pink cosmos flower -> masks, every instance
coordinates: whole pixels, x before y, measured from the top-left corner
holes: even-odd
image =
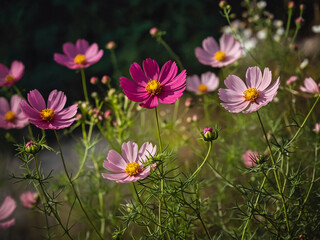
[[[313,94],[319,94],[320,92],[319,87],[320,83],[318,86],[317,84],[311,77],[304,79],[304,86],[300,86],[300,89],[301,91]]]
[[[13,128],[17,128],[19,129],[25,127],[29,123],[27,118],[25,116],[21,109],[20,104],[23,99],[23,98],[18,95],[12,95],[10,102],[10,106],[6,99],[2,97],[0,97],[0,128],[10,129]]]
[[[238,113],[242,111],[244,113],[250,113],[256,111],[262,107],[266,105],[273,100],[277,93],[278,88],[280,84],[279,76],[275,82],[270,85],[272,77],[271,72],[268,68],[265,68],[263,75],[258,67],[251,67],[247,69],[246,76],[246,84],[238,77],[234,75],[229,75],[224,82],[228,89],[219,88],[219,98],[225,102],[221,104],[224,108],[230,112],[234,113]],[[248,107],[247,111],[245,109]]]
[[[189,77],[187,77],[187,90],[198,94],[202,94],[207,92],[211,92],[215,90],[218,86],[219,84],[219,80],[217,76],[214,73],[208,72],[201,74],[201,81],[198,76],[199,75],[193,75]]]
[[[137,102],[142,102],[139,106],[150,109],[158,106],[158,100],[164,104],[170,104],[174,103],[177,99],[181,97],[186,87],[186,70],[184,70],[177,76],[178,69],[176,63],[171,61],[165,62],[159,74],[159,67],[156,61],[151,59],[146,59],[143,63],[143,71],[138,63],[134,63],[132,64],[129,71],[134,82],[125,77],[120,77],[120,84],[126,96],[131,100]]]
[[[299,79],[298,78],[297,76],[291,76],[286,82],[287,85],[290,85]]]
[[[257,159],[259,156],[257,152],[254,152],[250,150],[249,150],[244,153],[246,154],[243,154],[242,158],[244,162],[244,164],[248,167],[252,167],[257,166]]]
[[[9,70],[6,66],[2,64],[0,64],[0,86],[4,86],[9,87],[13,85],[22,78],[22,77],[24,73],[24,66],[22,62],[17,61],[13,61],[11,65],[11,67]]]
[[[149,156],[154,156],[156,152],[156,146],[153,147],[151,143],[147,142],[142,145],[138,152],[138,145],[135,143],[130,141],[122,144],[122,156],[114,150],[110,150],[108,154],[107,159],[103,164],[103,167],[110,171],[114,172],[114,174],[102,173],[103,178],[116,181],[118,183],[124,183],[133,182],[141,180],[145,178],[149,175],[150,171],[150,166],[145,167],[144,164]]]
[[[37,202],[38,194],[37,192],[33,192],[30,191],[23,193],[20,195],[20,199],[23,206],[27,208],[33,208],[36,204]]]
[[[16,203],[14,199],[9,196],[7,196],[2,204],[0,208],[0,229],[6,229],[14,225],[15,223],[15,218],[10,219],[3,222],[2,221],[6,219],[12,214],[16,207]]]
[[[98,47],[97,43],[93,43],[93,44],[89,46],[88,42],[86,40],[82,39],[78,39],[75,45],[69,42],[63,44],[63,50],[64,54],[55,53],[54,55],[54,59],[57,63],[65,66],[71,69],[74,69],[87,68],[100,60],[103,55],[103,50],[99,50]]]
[[[44,100],[44,99],[40,93],[36,90],[33,90],[28,93],[28,99],[29,105],[24,99],[20,105],[22,110],[31,123],[41,129],[62,129],[70,126],[74,122],[77,111],[77,104],[72,105],[64,109],[65,104],[67,99],[66,95],[61,91],[54,90],[49,94],[47,105]]]
[[[220,48],[217,43],[213,37],[208,37],[203,40],[202,44],[203,48],[197,47],[195,50],[195,54],[197,58],[200,63],[214,67],[221,67],[226,66],[232,63],[241,57],[242,51],[241,45],[239,41],[236,41],[234,37],[230,34],[223,34],[220,40]]]

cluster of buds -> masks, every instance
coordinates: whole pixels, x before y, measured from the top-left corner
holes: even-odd
[[[187,123],[196,122],[198,121],[198,117],[197,114],[195,114],[191,117],[187,117],[186,119]]]
[[[101,82],[101,83],[105,85],[109,83],[111,79],[110,76],[106,75],[104,75],[103,77],[102,75]],[[94,76],[93,75],[90,79],[90,83],[93,85],[96,85],[98,82],[98,77]]]
[[[205,127],[201,133],[202,137],[204,141],[209,141],[209,142],[213,141],[217,139],[219,134],[218,135],[219,130],[217,129],[218,128],[214,129],[211,127]]]
[[[102,121],[103,119],[103,113],[97,108],[92,108],[94,109],[90,109],[88,112],[89,115],[92,115],[95,121]]]

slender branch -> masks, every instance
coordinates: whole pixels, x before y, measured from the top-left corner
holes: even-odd
[[[87,102],[89,102],[88,94],[87,91],[86,82],[84,68],[81,68],[80,70],[81,74],[83,89],[85,100]]]

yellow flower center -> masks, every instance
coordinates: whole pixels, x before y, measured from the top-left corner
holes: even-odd
[[[46,108],[47,109],[43,109],[41,113],[40,114],[40,115],[42,119],[43,120],[49,122],[51,122],[53,118],[55,115],[55,114],[52,109]]]
[[[16,116],[14,112],[10,111],[8,111],[5,115],[5,120],[8,122],[13,123],[16,118]]]
[[[74,63],[76,64],[83,65],[85,63],[86,59],[85,55],[81,54],[78,54],[74,59]]]
[[[137,175],[141,170],[141,168],[139,164],[140,163],[132,162],[130,163],[128,163],[125,171],[128,175],[133,176]]]
[[[226,56],[225,52],[221,51],[217,51],[214,56],[217,61],[223,61],[224,60]]]
[[[160,93],[162,88],[161,83],[159,81],[155,80],[152,80],[148,82],[146,88],[145,86],[146,91],[150,93],[152,95],[156,95]]]
[[[199,92],[203,93],[207,92],[207,86],[203,84],[200,84],[198,87]]]
[[[256,98],[257,99],[259,95],[259,90],[258,90],[255,88],[251,88],[247,89],[247,90],[243,92],[245,100],[252,102],[255,102]]]
[[[14,77],[12,75],[8,75],[8,77],[7,75],[5,79],[6,83],[10,83],[14,81]]]

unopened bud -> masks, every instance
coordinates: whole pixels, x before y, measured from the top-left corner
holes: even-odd
[[[220,1],[219,3],[219,7],[223,9],[225,6],[226,8],[227,2],[225,1]]]
[[[24,149],[26,150],[24,151],[31,154],[35,154],[37,153],[41,150],[41,146],[36,143],[32,141],[28,141],[30,142],[27,142]]]
[[[96,98],[98,95],[98,93],[96,92],[92,92],[91,95],[92,98]]]
[[[214,131],[212,127],[205,127],[201,134],[203,138],[204,141],[212,141],[218,138],[218,131],[216,128]]]
[[[98,79],[97,77],[93,76],[92,78],[91,76],[90,83],[94,85],[95,84],[97,83]]]
[[[158,28],[154,27],[150,29],[149,32],[152,37],[156,36],[159,31]]]
[[[304,4],[300,4],[299,8],[300,8],[301,11],[303,11],[305,7],[305,5]]]
[[[294,7],[294,3],[295,2],[291,1],[288,3],[288,8],[291,9]]]
[[[80,120],[82,118],[82,114],[81,115],[80,113],[76,114],[76,118],[75,116],[76,120]]]
[[[104,112],[104,117],[107,121],[109,119],[111,114],[111,110],[108,110]]]
[[[101,80],[102,85],[103,84],[107,84],[109,82],[111,78],[109,76],[105,75],[104,75]]]
[[[106,48],[106,49],[110,50],[114,50],[116,47],[116,43],[113,41],[111,41],[107,43]]]
[[[192,98],[187,98],[185,101],[185,107],[190,107],[192,103]]]

